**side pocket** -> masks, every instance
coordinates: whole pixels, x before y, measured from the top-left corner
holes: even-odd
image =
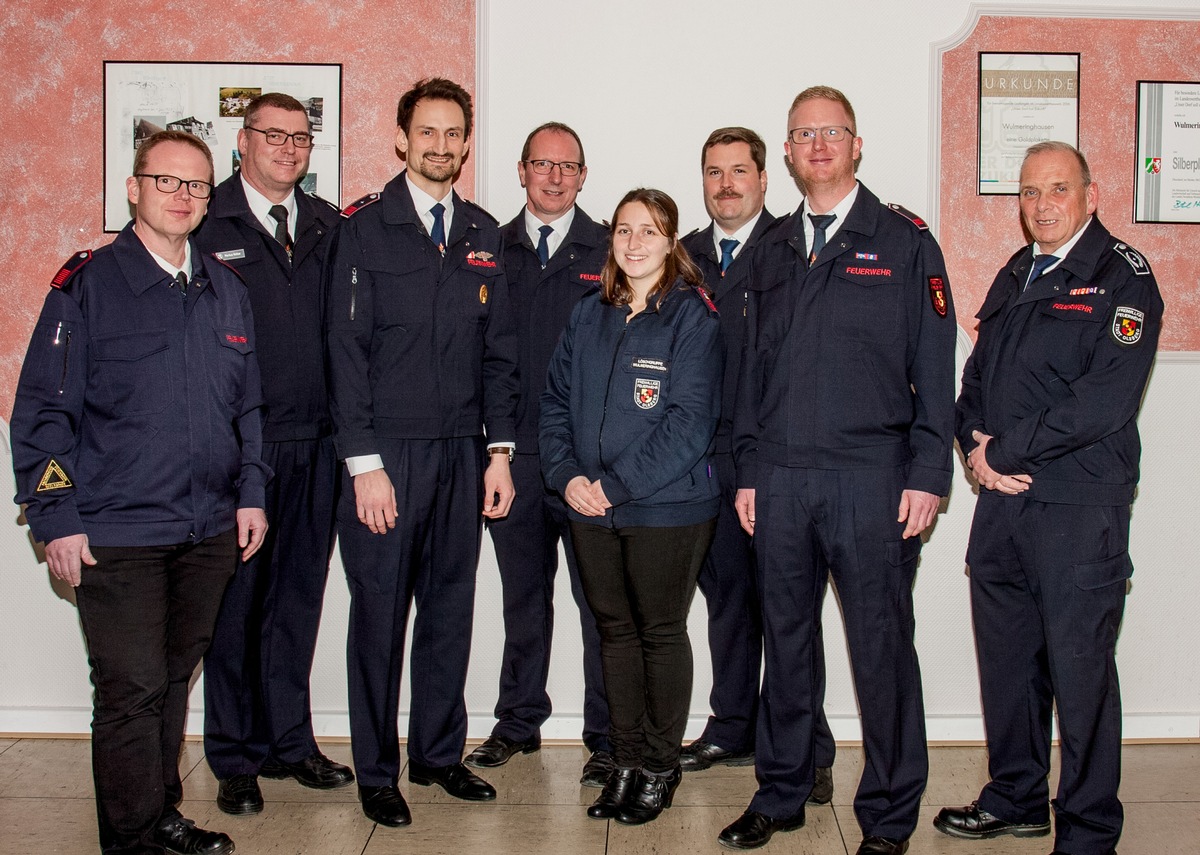
[[[1117,633],[1123,613],[1127,583],[1133,572],[1133,566],[1128,551],[1100,561],[1072,565],[1075,587],[1071,617],[1076,657],[1102,655],[1111,655],[1115,647]]]

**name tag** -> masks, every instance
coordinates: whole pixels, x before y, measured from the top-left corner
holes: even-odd
[[[241,259],[245,258],[245,249],[237,249],[213,253],[214,256],[221,261],[228,261]]]

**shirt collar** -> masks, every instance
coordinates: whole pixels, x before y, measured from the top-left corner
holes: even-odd
[[[276,204],[282,204],[288,212],[288,229],[294,238],[295,233],[296,215],[296,201],[294,188],[281,203],[273,203],[248,183],[243,175],[239,176],[251,213],[270,234],[274,235],[277,222],[269,213],[271,208]]]
[[[443,224],[447,237],[450,233],[450,225],[454,210],[452,186],[443,199],[435,199],[417,186],[406,171],[405,179],[416,211],[429,230],[432,226],[432,216],[429,211],[434,205],[440,202],[444,207]]]
[[[713,245],[719,257],[721,253],[721,241],[725,239],[733,239],[739,241],[733,250],[733,258],[737,257],[745,247],[763,213],[763,207],[748,221],[732,234],[727,234],[713,220],[712,229]]]
[[[848,215],[856,200],[861,185],[856,181],[854,188],[832,209],[828,213],[836,215],[836,219],[826,228],[826,242],[831,243],[833,237],[845,222]],[[803,214],[803,223],[806,240],[806,246],[812,246],[813,237],[815,233],[815,228],[808,216],[808,211],[804,210],[802,205]]]
[[[185,244],[185,257],[183,267],[176,267],[162,257],[155,253],[147,247],[147,251],[159,266],[174,279],[179,272],[183,272],[187,277],[190,282],[193,278],[192,255],[192,249],[191,242],[189,239]]]
[[[1090,215],[1083,225],[1070,239],[1051,254],[1060,259],[1066,258],[1072,249],[1079,241],[1094,217]],[[1032,244],[1032,248],[1035,255],[1044,254],[1036,241]],[[1058,264],[1057,261],[1051,268],[1047,268],[1047,271]]]
[[[545,223],[529,210],[528,205],[524,208],[524,222],[526,232],[536,247],[540,239],[540,229],[544,226],[548,225],[553,229],[547,238],[548,253],[552,256],[565,239],[569,232],[575,216],[576,209],[574,205],[565,213],[555,220],[549,223]]]

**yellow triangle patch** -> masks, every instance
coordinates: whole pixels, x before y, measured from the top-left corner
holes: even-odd
[[[36,492],[43,492],[69,488],[74,485],[60,465],[55,459],[51,459],[38,485]]]

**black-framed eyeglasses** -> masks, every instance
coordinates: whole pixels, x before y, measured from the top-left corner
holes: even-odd
[[[164,193],[174,193],[183,185],[187,187],[188,192],[193,198],[208,199],[214,186],[207,182],[196,180],[185,180],[172,175],[160,174],[149,174],[141,173],[133,176],[137,178],[150,178],[154,180],[156,189]]]
[[[579,175],[582,169],[582,164],[570,161],[556,162],[548,160],[541,159],[537,160],[527,160],[523,162],[531,167],[536,174],[545,175],[550,174],[555,167],[558,167],[561,173],[565,177],[573,177]]]
[[[310,148],[313,143],[313,134],[305,132],[288,133],[278,129],[270,129],[264,130],[244,125],[244,129],[263,134],[268,144],[275,146],[282,146],[290,138],[296,148]]]
[[[797,127],[789,130],[789,140],[796,145],[811,145],[819,135],[826,142],[838,142],[846,138],[853,138],[856,134],[851,128],[843,126],[828,126],[819,128],[807,127]]]

